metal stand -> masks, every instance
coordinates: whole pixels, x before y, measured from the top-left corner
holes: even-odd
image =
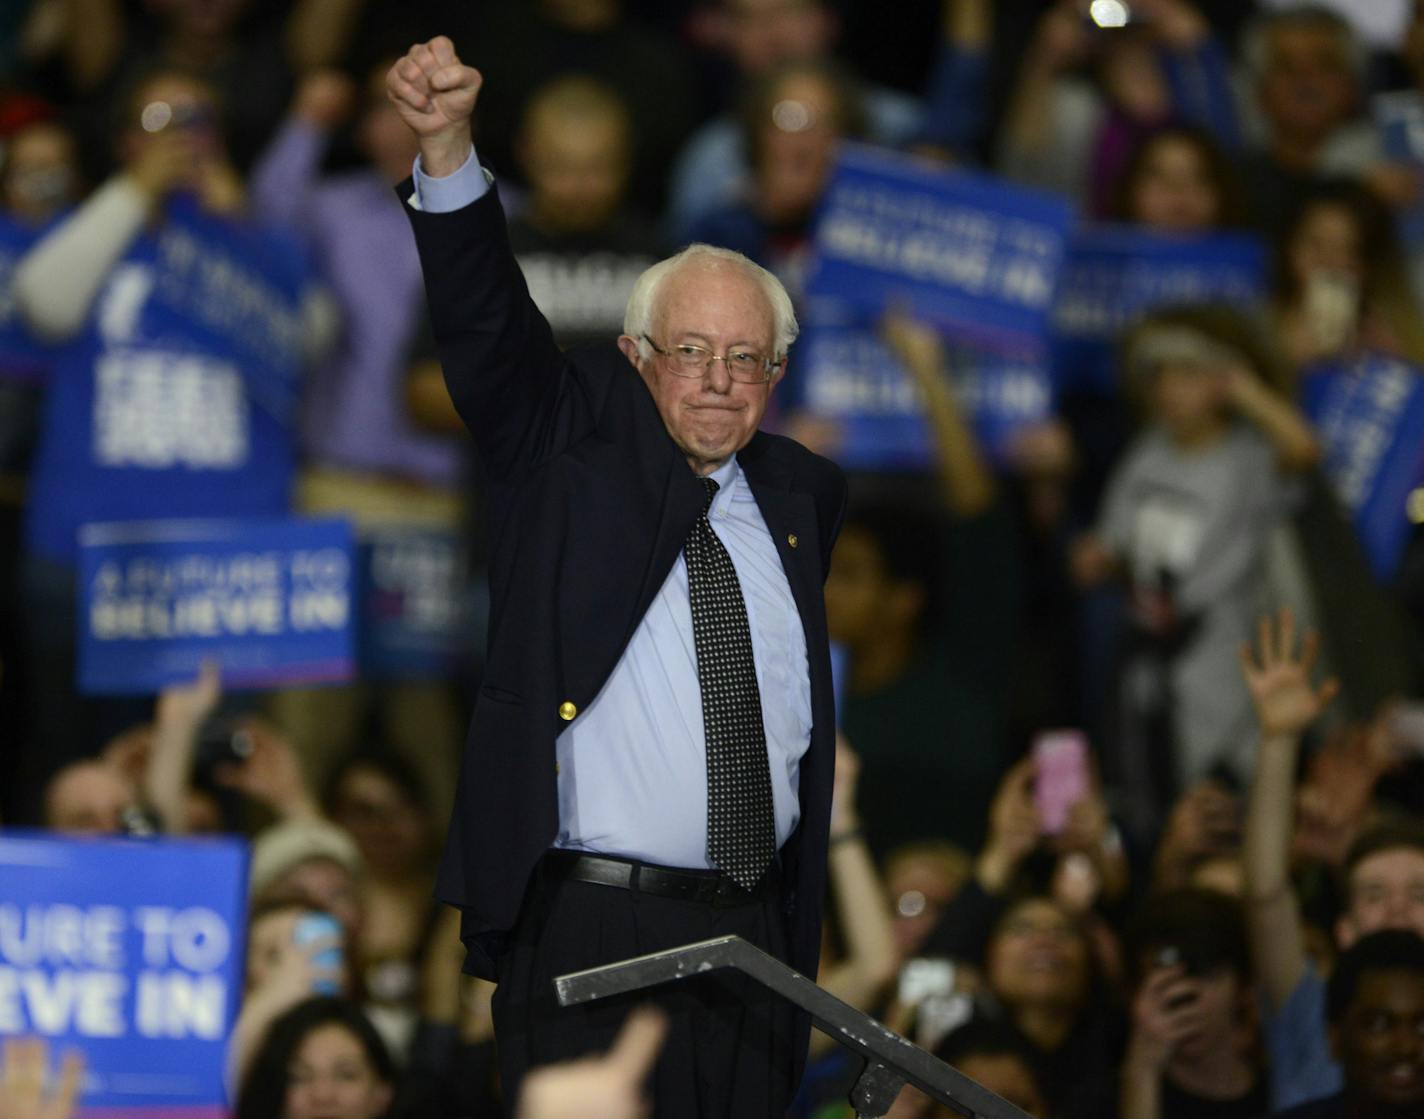
[[[811,982],[792,968],[736,936],[725,936],[558,977],[554,985],[561,1006],[576,1005],[724,968],[740,971],[808,1013],[817,1027],[840,1044],[864,1057],[866,1062],[849,1098],[861,1119],[881,1119],[906,1083],[972,1119],[1029,1119],[1023,1111]]]

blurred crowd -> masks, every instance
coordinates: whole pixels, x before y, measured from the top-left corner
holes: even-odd
[[[565,346],[612,340],[641,269],[693,239],[736,248],[774,270],[799,301],[814,248],[814,219],[843,142],[858,141],[1068,197],[1079,220],[1187,240],[1227,231],[1260,240],[1271,266],[1260,305],[1172,302],[1124,330],[1103,374],[1057,392],[1051,417],[1018,430],[1000,455],[979,445],[950,337],[889,307],[880,334],[909,376],[930,430],[931,465],[921,472],[859,471],[825,591],[830,634],[843,652],[830,908],[820,982],[1042,1119],[1424,1115],[1424,449],[1361,472],[1349,432],[1310,402],[1322,374],[1388,408],[1413,397],[1424,365],[1424,3],[1138,0],[494,0],[461,6],[411,0],[29,0],[0,15],[0,819],[72,834],[239,833],[252,837],[245,989],[229,1062],[236,1116],[501,1115],[486,983],[462,977],[458,919],[430,894],[483,639],[475,605],[457,664],[419,675],[369,672],[350,685],[225,695],[220,664],[150,700],[84,697],[75,686],[78,530],[91,521],[334,513],[368,534],[445,534],[463,559],[427,575],[479,603],[482,485],[434,357],[414,244],[393,185],[410,175],[416,147],[383,92],[385,70],[411,43],[444,33],[485,77],[475,128],[532,295]],[[818,1035],[796,1115],[840,1119],[858,1064]],[[798,394],[795,349],[772,422],[833,459],[844,433]],[[1386,558],[1361,540],[1357,510],[1382,506],[1397,522]],[[907,1088],[894,1119],[951,1114]],[[554,1091],[529,1116],[577,1116]]]

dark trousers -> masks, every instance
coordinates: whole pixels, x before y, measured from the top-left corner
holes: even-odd
[[[546,866],[536,873],[509,947],[498,962],[499,981],[492,1005],[504,1095],[512,1114],[524,1074],[536,1066],[606,1051],[632,1007],[653,1001],[667,1013],[670,1030],[650,1082],[655,1115],[662,1119],[780,1119],[790,1104],[796,1086],[791,1081],[794,1016],[789,1005],[737,973],[722,971],[691,977],[651,991],[560,1009],[552,985],[556,976],[726,934],[735,934],[785,960],[788,945],[778,890],[770,899],[723,907],[560,878]]]

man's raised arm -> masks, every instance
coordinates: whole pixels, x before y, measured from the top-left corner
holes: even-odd
[[[409,185],[399,188],[413,226],[422,264],[433,329],[452,400],[473,436],[492,478],[505,478],[570,436],[568,409],[559,407],[566,367],[546,321],[533,304],[508,242],[504,216],[493,191],[471,190],[469,204],[448,213],[412,203]],[[418,139],[422,180],[444,180],[447,191],[458,175],[483,174],[472,160],[471,119],[483,79],[478,71],[461,63],[449,38],[440,36],[411,48],[388,72],[386,92]]]

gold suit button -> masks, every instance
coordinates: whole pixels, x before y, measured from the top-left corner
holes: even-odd
[[[797,535],[793,533],[788,535],[787,540],[790,547],[795,548],[798,546],[799,542]]]
[[[558,712],[561,719],[565,721],[572,721],[578,713],[576,705],[573,702],[565,700],[559,707]]]

